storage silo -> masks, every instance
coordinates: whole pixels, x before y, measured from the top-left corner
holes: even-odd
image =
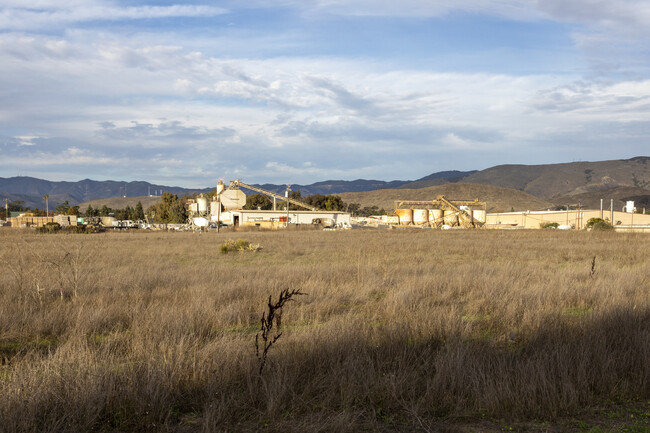
[[[443,222],[443,211],[440,209],[433,209],[429,210],[429,221],[433,224],[442,224]]]
[[[396,213],[399,218],[399,224],[402,225],[407,225],[412,223],[413,219],[413,210],[411,209],[396,209]]]
[[[429,220],[428,215],[429,217],[429,213],[427,209],[414,209],[413,212],[413,223],[416,225],[422,225],[427,224]]]
[[[485,223],[486,221],[486,211],[481,209],[474,209],[472,212],[473,219],[481,223]]]
[[[208,201],[206,197],[201,196],[197,199],[198,211],[199,213],[204,214],[202,213],[207,213],[208,207]]]

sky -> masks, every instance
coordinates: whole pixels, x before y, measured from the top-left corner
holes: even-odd
[[[538,164],[630,158],[650,153],[650,2],[644,0],[302,0],[192,1],[86,0],[0,0],[0,177],[30,176],[51,180],[140,180],[183,187],[203,187],[239,178],[248,183],[310,183],[331,179],[413,180],[438,171],[482,169],[501,164]]]

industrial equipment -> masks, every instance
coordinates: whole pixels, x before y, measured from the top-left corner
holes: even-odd
[[[282,200],[300,207],[305,208],[309,210],[318,210],[318,208],[313,206],[288,197],[283,196],[264,189],[241,182],[241,180],[236,180],[230,182],[228,189],[236,189],[241,187],[270,196],[274,199],[274,210],[276,210],[276,199]],[[290,188],[290,185],[287,185],[288,189]]]
[[[487,207],[485,202],[481,202],[477,199],[472,201],[462,200],[449,200],[443,195],[439,195],[437,199],[428,201],[400,200],[395,200],[395,212],[399,218],[399,225],[410,225],[422,227],[467,227],[481,227],[485,224]]]

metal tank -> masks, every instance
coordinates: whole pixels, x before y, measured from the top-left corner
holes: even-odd
[[[407,225],[412,223],[413,219],[413,210],[411,209],[396,209],[395,213],[396,213],[399,218],[399,224],[402,225]]]
[[[432,209],[430,210],[429,211],[429,221],[433,224],[437,224],[439,225],[443,223],[443,211],[440,209]]]
[[[453,226],[458,225],[458,217],[456,212],[452,210],[453,211],[446,211],[448,210],[444,211],[444,223],[448,225]]]
[[[484,223],[486,222],[486,211],[484,210],[480,210],[476,209],[472,211],[472,215],[474,220],[479,222]]]
[[[104,216],[102,217],[101,218],[101,225],[105,227],[112,227],[117,221],[118,220],[114,217],[108,216]]]
[[[198,204],[195,202],[191,202],[189,203],[188,204],[188,209],[190,213],[198,213]]]
[[[429,220],[428,215],[429,217],[429,213],[427,209],[414,209],[413,212],[413,223],[416,225],[422,225],[427,224]]]
[[[200,197],[197,199],[198,211],[200,213],[206,213],[208,209],[208,201],[206,197]]]

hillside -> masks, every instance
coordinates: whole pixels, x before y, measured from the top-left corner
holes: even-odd
[[[611,189],[617,187],[632,187],[650,189],[650,157],[638,157],[625,160],[617,160],[593,162],[577,162],[558,164],[536,165],[501,165],[489,168],[469,175],[463,178],[461,182],[468,182],[505,187],[520,190],[541,198],[547,198],[572,195]]]
[[[56,182],[22,176],[9,178],[0,178],[0,196],[9,198],[11,200],[22,200],[27,208],[44,208],[43,195],[49,195],[50,208],[66,201],[73,205],[93,200],[115,197],[121,197],[125,195],[137,197],[146,196],[150,193],[170,192],[174,194],[182,195],[205,191],[200,190],[161,185],[138,181],[129,182],[107,181],[96,181],[88,179],[74,182]]]
[[[362,207],[375,206],[390,211],[394,209],[394,200],[433,200],[439,195],[443,195],[452,200],[472,200],[476,198],[487,203],[488,211],[509,211],[512,207],[516,210],[537,210],[550,208],[554,206],[551,202],[514,189],[494,186],[465,183],[451,183],[443,185],[416,189],[388,189],[354,193],[345,193],[339,194],[346,203],[359,203]]]
[[[96,209],[100,209],[105,205],[110,208],[115,209],[124,209],[126,206],[135,207],[140,200],[144,210],[160,201],[160,197],[139,196],[141,197],[116,197],[89,201],[80,204],[80,210],[85,211],[89,205]]]
[[[637,208],[641,209],[643,208],[650,209],[650,190],[633,187],[618,187],[610,189],[583,193],[568,196],[560,196],[552,198],[551,201],[557,205],[573,205],[579,202],[582,208],[591,209],[600,209],[600,200],[602,197],[604,208],[609,209],[611,201],[609,200],[614,199],[614,209],[620,210],[628,200],[634,201]]]

